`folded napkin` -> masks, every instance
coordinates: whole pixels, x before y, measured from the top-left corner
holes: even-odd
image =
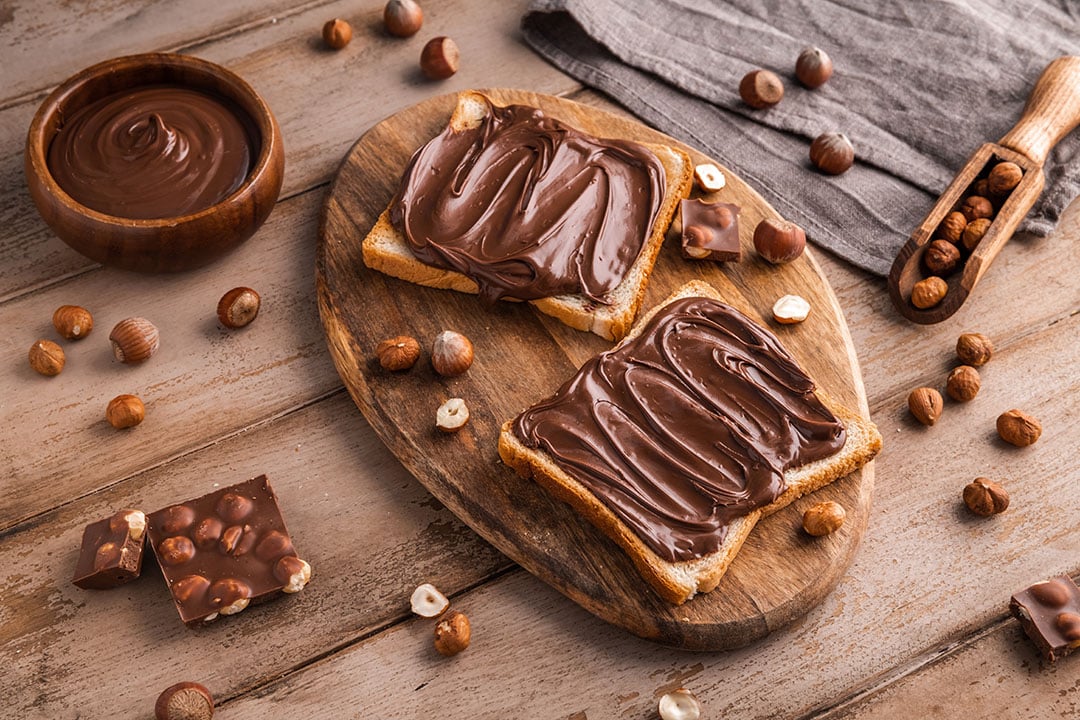
[[[825,0],[798,2],[743,0],[534,0],[522,22],[524,38],[545,58],[575,78],[606,93],[654,127],[701,150],[723,163],[758,190],[781,214],[803,226],[811,240],[860,267],[886,275],[898,250],[971,154],[982,142],[999,140],[1018,119],[1033,84],[1046,65],[1057,56],[1080,53],[1080,5],[1073,0]],[[1062,141],[1045,163],[1046,190],[1019,229],[1042,237],[1050,233],[1063,210],[1080,189],[1080,163],[1069,163],[1080,151],[1080,131]],[[809,166],[809,141],[826,130],[846,133],[856,148],[856,166],[839,177],[824,176]],[[752,110],[738,98],[739,79],[755,68],[773,69],[785,82],[785,97],[772,109]],[[833,79],[817,90],[804,89],[794,78],[794,63],[801,49],[813,44],[827,51],[835,65]]]

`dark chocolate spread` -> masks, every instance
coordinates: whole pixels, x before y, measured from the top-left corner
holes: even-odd
[[[635,142],[591,137],[549,117],[536,108],[514,105],[505,107],[493,106],[478,127],[459,131],[448,128],[417,151],[406,170],[390,211],[390,223],[403,234],[416,258],[427,264],[457,271],[477,281],[482,299],[491,302],[502,297],[529,300],[563,294],[583,294],[600,303],[622,280],[650,236],[664,197],[665,168],[651,151]]]
[[[831,455],[844,446],[845,426],[815,397],[814,384],[772,334],[727,305],[705,298],[686,298],[672,302],[653,317],[639,335],[622,346],[592,358],[554,396],[531,407],[516,419],[512,431],[526,446],[544,449],[562,469],[586,486],[661,557],[669,561],[689,560],[718,550],[731,521],[771,502],[785,489],[783,471]]]
[[[105,214],[134,219],[170,218],[203,210],[224,199],[245,181],[256,154],[250,118],[239,108],[210,94],[177,86],[147,86],[106,96],[84,107],[65,120],[49,147],[47,163],[52,175],[63,190],[81,204]]]

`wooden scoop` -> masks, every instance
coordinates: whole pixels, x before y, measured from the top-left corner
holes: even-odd
[[[1036,82],[1019,121],[998,143],[984,143],[971,157],[897,255],[888,278],[890,297],[900,313],[912,321],[923,324],[937,323],[954,314],[964,302],[1041,193],[1045,180],[1042,167],[1050,150],[1080,123],[1080,57],[1065,56],[1051,62]],[[998,210],[984,236],[970,256],[963,262],[961,271],[947,278],[948,292],[940,303],[928,309],[917,309],[910,300],[913,285],[925,276],[921,266],[923,252],[946,215],[957,208],[975,181],[985,176],[998,161],[1010,161],[1022,168],[1023,177]]]

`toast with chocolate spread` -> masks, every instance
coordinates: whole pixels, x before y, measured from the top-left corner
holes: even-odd
[[[882,439],[873,423],[823,395],[771,332],[724,303],[710,284],[689,282],[642,318],[618,346],[587,361],[557,392],[503,425],[499,441],[499,456],[522,476],[532,478],[591,522],[629,555],[639,572],[665,600],[677,604],[714,589],[758,520],[862,466],[878,453]]]
[[[363,258],[368,267],[425,286],[479,294],[488,303],[501,299],[526,301],[576,329],[591,331],[612,341],[621,338],[631,328],[667,228],[681,200],[690,193],[693,169],[689,156],[678,148],[587,135],[531,106],[495,106],[481,93],[463,92],[445,130],[414,153],[397,193],[362,243]]]

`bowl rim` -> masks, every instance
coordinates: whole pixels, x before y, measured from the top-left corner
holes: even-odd
[[[151,52],[114,57],[87,67],[64,80],[40,103],[28,130],[26,150],[33,171],[49,192],[81,214],[102,223],[147,229],[170,227],[197,221],[213,215],[240,196],[250,192],[265,174],[272,162],[276,144],[281,142],[279,129],[268,105],[255,89],[236,73],[214,62],[190,55],[164,52]],[[214,204],[195,212],[160,218],[131,218],[102,212],[84,205],[67,193],[57,182],[48,166],[43,139],[47,122],[56,116],[64,100],[87,83],[109,74],[118,66],[125,66],[128,72],[140,66],[153,67],[178,67],[194,70],[224,81],[239,95],[243,95],[252,106],[239,108],[250,116],[259,134],[260,150],[245,179],[236,189]],[[128,87],[135,88],[143,86],[136,83]],[[236,102],[234,98],[226,96],[229,101]]]

